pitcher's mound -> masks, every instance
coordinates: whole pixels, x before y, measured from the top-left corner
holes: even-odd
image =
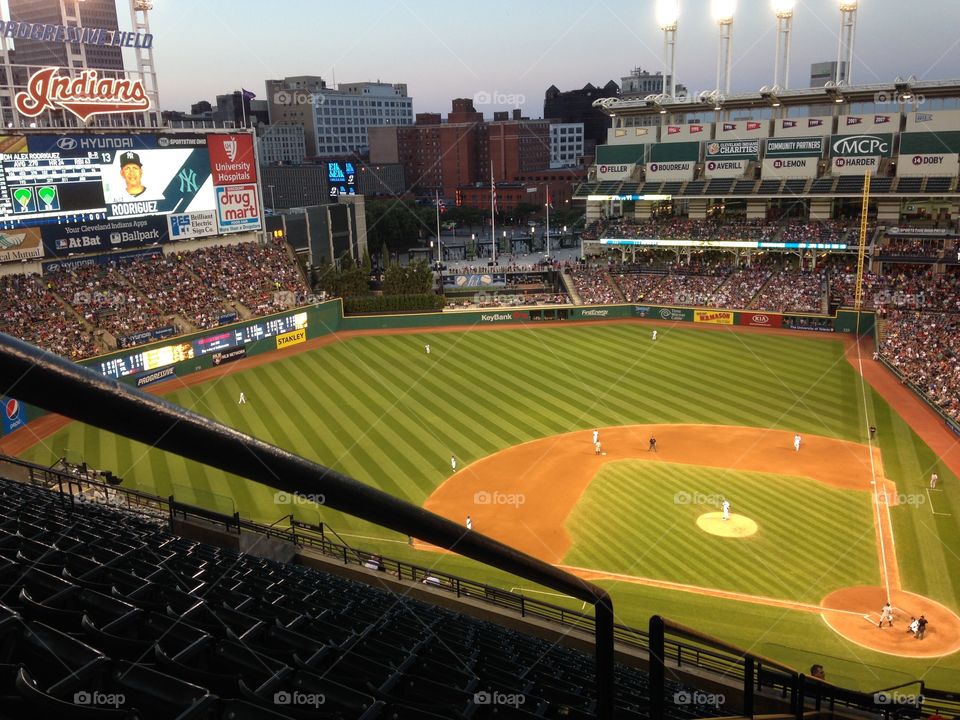
[[[696,521],[699,528],[711,534],[723,537],[735,537],[740,538],[752,536],[758,531],[758,524],[753,520],[743,515],[731,514],[728,520],[723,520],[722,512],[712,512],[701,515]]]
[[[905,657],[938,657],[960,651],[960,618],[953,611],[932,599],[902,590],[892,590],[889,598],[894,608],[894,627],[877,628],[880,611],[887,598],[885,588],[872,586],[860,586],[841,589],[828,595],[821,603],[824,607],[823,618],[834,631],[851,641],[878,652]],[[907,631],[911,618],[925,615],[929,622],[925,637],[919,641]]]

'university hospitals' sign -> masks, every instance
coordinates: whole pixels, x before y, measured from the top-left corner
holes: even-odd
[[[766,141],[765,158],[818,157],[822,156],[825,145],[825,138],[821,136],[811,137],[791,138],[787,139],[771,138]]]
[[[14,99],[15,108],[25,117],[35,117],[47,110],[64,109],[85,122],[94,115],[128,112],[142,112],[150,109],[151,103],[141,80],[100,77],[96,70],[84,70],[77,77],[61,76],[59,67],[46,67],[35,72],[28,80],[26,90],[18,93]]]
[[[674,181],[692,180],[696,162],[692,161],[680,161],[678,162],[660,162],[648,163],[646,166],[646,175],[649,180]]]
[[[897,176],[957,176],[960,172],[960,157],[956,154],[921,154],[905,155],[900,153],[897,164]]]
[[[597,180],[619,180],[629,178],[633,173],[637,164],[599,164],[597,167]]]
[[[750,161],[746,159],[720,159],[716,160],[707,160],[704,165],[704,173],[706,178],[736,178],[744,176],[749,166]]]
[[[787,157],[785,158],[765,159],[762,163],[761,178],[766,179],[788,179],[811,178],[816,177],[819,157]]]

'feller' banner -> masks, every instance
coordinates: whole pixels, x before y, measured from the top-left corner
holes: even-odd
[[[629,178],[632,174],[636,166],[635,164],[597,164],[597,180],[620,180]]]
[[[701,323],[731,325],[734,323],[734,313],[728,311],[694,310],[694,323]]]

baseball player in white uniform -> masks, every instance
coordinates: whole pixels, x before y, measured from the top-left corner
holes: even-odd
[[[801,443],[801,437],[799,434],[795,434],[793,444],[795,451],[799,452]]]
[[[882,627],[883,623],[887,621],[888,626],[892,627],[893,619],[893,608],[889,601],[883,606],[881,613],[878,628]]]
[[[597,455],[601,455],[601,444],[598,440],[595,444],[595,454]]]
[[[240,392],[238,403],[239,404],[246,404],[246,400],[244,392]]]
[[[466,527],[468,530],[472,530],[472,520],[470,515],[466,515]]]
[[[930,489],[936,489],[939,478],[937,472],[932,472],[930,479]]]
[[[724,499],[721,506],[722,506],[723,520],[725,521],[729,520],[730,514],[730,502]]]
[[[658,332],[655,328],[653,331],[652,329],[651,340],[656,342],[657,338]]]
[[[592,441],[595,445],[598,441],[599,435],[599,431],[595,429],[592,434]]]
[[[451,465],[452,471],[456,472],[457,462],[455,456],[451,456]]]
[[[428,356],[431,352],[431,349],[429,344],[428,344],[426,345],[425,346],[425,352]]]

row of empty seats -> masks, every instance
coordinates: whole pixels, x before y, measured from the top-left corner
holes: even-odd
[[[36,487],[0,480],[0,719],[35,719],[39,713],[52,718],[364,718],[589,718],[596,710],[594,658],[573,650],[392,592],[300,566],[265,560],[172,536],[160,525]],[[642,718],[650,701],[647,675],[631,667],[616,665],[617,717]],[[671,705],[672,717],[687,718],[726,714],[717,708]],[[683,688],[671,683],[667,701]]]

